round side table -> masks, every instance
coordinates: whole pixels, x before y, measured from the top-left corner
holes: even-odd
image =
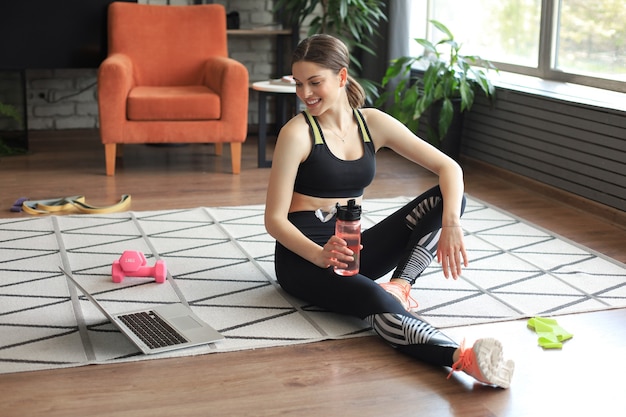
[[[271,160],[266,160],[267,119],[266,121],[267,99],[271,94],[277,96],[277,118],[281,116],[280,127],[286,122],[285,107],[285,99],[291,95],[295,94],[296,89],[295,85],[270,80],[254,82],[251,88],[259,93],[258,110],[259,125],[258,138],[258,167],[271,167]]]

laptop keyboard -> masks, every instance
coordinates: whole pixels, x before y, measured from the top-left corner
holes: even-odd
[[[138,336],[145,344],[151,348],[157,348],[176,345],[188,342],[185,338],[162,319],[151,311],[147,312],[141,312],[123,315],[117,317]]]

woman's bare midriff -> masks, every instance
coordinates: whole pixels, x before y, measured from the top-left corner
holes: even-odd
[[[288,212],[309,211],[314,211],[321,208],[324,211],[329,211],[338,203],[341,205],[347,205],[348,200],[355,198],[357,204],[361,205],[362,196],[357,197],[337,198],[323,198],[310,196],[294,192],[292,196],[291,204]]]

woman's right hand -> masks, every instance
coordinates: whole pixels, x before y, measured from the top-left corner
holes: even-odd
[[[334,267],[345,268],[349,265],[345,262],[350,262],[354,260],[353,256],[354,254],[352,250],[348,248],[346,241],[333,234],[321,249],[318,258],[315,263],[318,266],[323,268]]]

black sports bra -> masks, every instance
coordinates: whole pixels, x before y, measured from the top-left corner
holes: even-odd
[[[362,114],[358,109],[354,109],[354,115],[358,125],[364,148],[363,156],[355,160],[342,160],[335,156],[327,146],[320,126],[316,118],[306,110],[302,113],[310,127],[313,140],[313,146],[311,152],[305,161],[300,164],[295,181],[294,191],[306,195],[325,198],[335,198],[357,197],[362,195],[365,187],[371,183],[374,177],[376,169],[375,158],[375,147]]]

